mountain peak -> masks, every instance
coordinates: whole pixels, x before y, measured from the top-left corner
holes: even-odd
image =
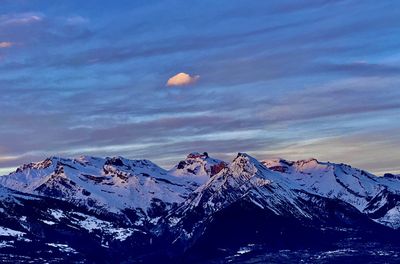
[[[245,153],[241,153],[239,152],[236,157],[229,166],[234,176],[242,176],[244,175],[249,176],[254,174],[262,167],[264,167],[260,162],[251,156]]]
[[[207,152],[200,153],[198,152],[191,152],[193,153],[189,153],[187,156],[187,159],[207,159],[209,156]]]
[[[308,158],[310,159],[299,160],[295,162],[296,164],[301,165],[306,165],[306,164],[310,165],[314,165],[321,164],[321,162],[320,162],[315,158]]]
[[[246,153],[242,152],[238,152],[237,156],[236,157],[236,158],[240,157],[244,157],[253,158],[251,156]]]
[[[251,156],[246,153],[243,153],[239,152],[232,162],[233,163],[238,163],[249,162],[257,164],[261,163],[258,160]]]
[[[182,160],[175,166],[169,171],[171,175],[182,177],[187,177],[199,183],[205,182],[211,177],[218,173],[227,166],[226,162],[210,157],[207,152],[199,153],[201,152],[193,152],[188,154],[185,160]]]
[[[127,165],[124,158],[123,158],[119,156],[117,157],[106,158],[105,166],[106,165],[113,165],[119,167],[121,167]]]
[[[37,170],[49,168],[50,166],[55,165],[61,160],[62,160],[62,158],[53,156],[50,157],[45,159],[41,161],[28,163],[21,166],[17,168],[15,172],[19,173],[20,172],[30,169],[34,169]]]
[[[288,172],[289,168],[296,162],[286,160],[281,158],[276,158],[278,159],[274,159],[264,160],[260,162],[269,169],[274,171],[278,171],[279,172],[284,173]]]

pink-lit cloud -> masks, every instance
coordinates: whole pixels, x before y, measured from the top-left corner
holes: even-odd
[[[0,16],[0,20],[1,24],[6,25],[24,25],[42,21],[43,19],[43,15],[38,13],[22,13],[18,14],[12,14],[4,15]]]
[[[199,75],[194,75],[192,76],[186,73],[182,72],[181,72],[169,78],[166,85],[169,86],[183,86],[193,84],[197,82],[200,77]]]
[[[0,48],[8,48],[13,46],[14,44],[12,42],[2,41],[4,42],[0,42]]]

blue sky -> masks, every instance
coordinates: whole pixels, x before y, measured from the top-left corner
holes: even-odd
[[[167,168],[192,151],[207,151],[214,156],[229,160],[238,152],[246,152],[260,159],[276,157],[299,159],[314,157],[325,161],[344,162],[380,174],[386,172],[400,172],[400,5],[398,1],[227,1],[75,1],[1,0],[0,13],[0,173],[7,173],[20,164],[40,160],[49,155],[75,156],[83,154],[105,156],[121,155],[130,158],[147,158]],[[167,80],[181,72],[188,74],[190,83],[182,86],[166,86]]]

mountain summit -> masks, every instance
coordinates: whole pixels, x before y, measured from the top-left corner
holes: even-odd
[[[226,162],[216,159],[209,157],[207,152],[200,153],[198,152],[194,152],[187,155],[186,159],[181,161],[169,171],[170,174],[175,176],[187,178],[196,182],[201,183],[205,183],[208,179],[216,174],[226,166]]]

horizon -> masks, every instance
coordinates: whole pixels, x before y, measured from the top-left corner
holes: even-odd
[[[275,158],[298,160],[314,157],[318,160],[349,164],[377,175],[400,172],[400,88],[400,9],[395,1],[309,1],[305,2],[281,1],[256,1],[250,5],[245,1],[197,1],[193,2],[171,1],[121,1],[117,3],[73,0],[60,3],[50,1],[4,0],[0,13],[0,120],[0,175],[8,174],[22,164],[39,161],[51,156],[121,156],[131,159],[148,159],[163,167],[170,167],[193,151],[203,150],[222,160],[229,160],[238,152],[244,152],[260,160]]]

